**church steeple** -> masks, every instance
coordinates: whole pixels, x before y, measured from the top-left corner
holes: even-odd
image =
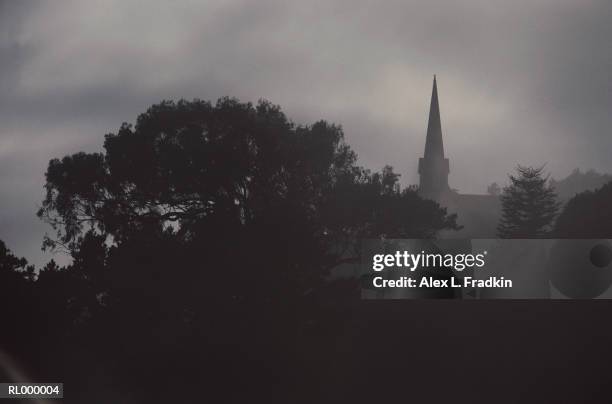
[[[450,189],[448,184],[449,164],[449,160],[444,157],[444,153],[443,144],[438,97],[436,76],[434,75],[433,85],[426,138],[425,146],[424,157],[419,159],[419,167],[420,181],[419,192],[425,197],[436,200],[440,200]]]
[[[434,75],[433,87],[432,92],[427,131],[424,157],[444,157],[444,153],[442,135],[438,98],[436,76]]]

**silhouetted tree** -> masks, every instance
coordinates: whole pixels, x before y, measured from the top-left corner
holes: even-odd
[[[359,237],[433,237],[439,230],[457,228],[454,218],[434,202],[422,200],[414,191],[400,189],[397,175],[390,166],[375,174],[356,165],[356,155],[344,141],[341,128],[322,121],[309,126],[298,126],[289,121],[278,107],[264,101],[254,105],[223,97],[214,105],[204,101],[162,102],[138,117],[135,127],[123,123],[118,132],[105,136],[104,153],[79,153],[50,161],[46,176],[46,196],[38,215],[56,228],[56,238],[46,240],[46,247],[61,247],[71,253],[74,263],[59,271],[53,266],[41,271],[41,286],[56,284],[57,294],[48,297],[71,335],[92,348],[86,352],[102,363],[122,363],[112,376],[145,386],[166,379],[173,364],[182,362],[182,370],[173,370],[174,379],[187,383],[213,368],[219,383],[237,379],[224,377],[227,372],[258,372],[247,389],[261,388],[260,380],[294,377],[284,370],[297,363],[313,363],[326,357],[326,342],[341,323],[340,305],[329,303],[357,295],[357,281],[330,281],[331,269],[355,257]],[[270,364],[267,371],[253,365],[257,360]],[[226,390],[242,394],[242,389],[226,386]],[[142,364],[147,363],[151,371],[143,375]],[[251,359],[246,362],[240,352],[248,352]],[[134,382],[134,373],[143,376]],[[129,351],[128,358],[117,355]]]
[[[35,277],[34,266],[28,264],[26,259],[17,257],[7,248],[4,242],[0,240],[0,275],[3,281],[2,284],[6,284],[8,282],[13,282],[12,279],[16,282],[27,281],[32,281]]]
[[[4,242],[0,240],[0,316],[5,326],[0,336],[0,346],[1,354],[9,353],[14,355],[13,360],[28,358],[33,359],[40,352],[36,336],[40,318],[40,306],[34,292],[34,285],[35,275],[34,266],[28,264],[26,259],[15,256],[6,246]],[[6,364],[0,362],[0,375],[11,376],[4,373]]]
[[[555,223],[554,232],[555,236],[561,238],[610,238],[612,235],[612,182],[608,182],[606,185],[594,191],[586,191],[578,194],[569,200],[562,210]]]
[[[517,169],[517,175],[508,175],[511,182],[509,186],[505,187],[501,196],[502,208],[502,215],[498,228],[498,235],[502,238],[535,238],[542,237],[550,232],[551,226],[559,208],[559,204],[556,200],[556,195],[553,188],[547,184],[548,176],[543,177],[543,168],[524,167],[519,165]]]
[[[310,127],[296,126],[287,120],[278,107],[262,101],[255,107],[224,97],[214,106],[204,101],[165,103],[154,106],[139,117],[135,129],[125,123],[116,134],[106,135],[105,154],[80,153],[51,161],[47,173],[47,195],[38,214],[56,228],[58,237],[47,243],[73,248],[81,232],[89,230],[111,237],[115,243],[142,229],[171,227],[178,236],[188,239],[205,222],[218,221],[227,229],[257,226],[270,219],[286,216],[279,224],[286,232],[292,220],[307,220],[312,234],[322,234],[327,224],[321,222],[354,207],[372,207],[371,200],[400,193],[396,175],[389,166],[380,174],[372,174],[355,165],[356,156],[344,142],[340,128],[321,121]],[[438,230],[453,226],[453,219],[445,219],[445,211],[428,202],[420,203],[415,194],[408,194],[416,202],[404,209],[388,210],[387,214],[402,213],[407,220],[397,220],[400,233],[429,236]],[[342,193],[349,193],[360,188],[361,198],[330,203]],[[364,216],[352,222],[363,226]]]
[[[399,174],[394,173],[392,167],[386,166],[379,174],[363,171],[357,181],[353,179],[338,182],[334,191],[321,207],[321,219],[325,226],[325,231],[327,235],[343,253],[342,257],[357,255],[361,240],[365,238],[376,238],[382,235],[394,238],[433,238],[440,229],[460,229],[456,222],[456,215],[446,215],[446,210],[441,208],[436,202],[420,198],[415,187],[401,190],[399,184]]]

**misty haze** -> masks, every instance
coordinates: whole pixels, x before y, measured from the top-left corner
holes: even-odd
[[[575,169],[612,172],[610,127],[612,50],[609,45],[612,5],[605,1],[542,0],[538,1],[388,2],[321,1],[307,2],[265,1],[214,1],[198,3],[149,3],[144,13],[140,3],[124,2],[87,3],[75,2],[0,1],[0,184],[5,191],[0,198],[0,236],[17,252],[41,265],[51,257],[40,252],[40,234],[50,230],[33,215],[41,202],[45,168],[50,159],[79,151],[100,151],[104,133],[114,132],[122,121],[133,122],[136,115],[162,99],[197,98],[213,100],[226,95],[253,102],[262,97],[280,105],[294,122],[308,125],[321,118],[342,125],[347,140],[364,166],[376,170],[392,164],[404,185],[418,184],[417,163],[423,151],[432,75],[437,74],[440,81],[440,105],[446,152],[451,159],[450,186],[466,193],[483,194],[493,181],[503,186],[515,164],[545,165],[555,180],[563,179]]]
[[[605,0],[374,0],[58,1],[0,0],[0,315],[0,399],[11,382],[64,383],[66,403],[186,403],[529,402],[609,402],[612,277],[612,46],[612,2]],[[424,257],[402,276],[399,257]],[[372,271],[371,260],[390,261]]]

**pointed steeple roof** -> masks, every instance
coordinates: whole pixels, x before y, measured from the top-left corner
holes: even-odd
[[[434,74],[432,94],[431,101],[425,147],[424,158],[437,157],[444,157],[443,143],[438,99],[436,77]]]

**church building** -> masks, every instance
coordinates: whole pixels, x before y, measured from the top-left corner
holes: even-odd
[[[447,208],[449,213],[456,213],[458,217],[457,223],[463,226],[462,231],[444,232],[440,237],[447,238],[495,238],[497,225],[501,214],[501,204],[498,196],[492,195],[462,194],[450,188],[449,183],[450,165],[449,158],[445,157],[443,143],[436,77],[434,77],[424,154],[419,160],[418,168],[419,178],[419,194],[424,198],[434,200],[442,206]]]

